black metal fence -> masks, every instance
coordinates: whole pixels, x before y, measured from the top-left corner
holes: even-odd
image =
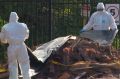
[[[103,2],[105,4],[120,4],[120,1],[118,0],[112,1],[114,0],[52,0],[52,12],[53,10],[52,15],[52,29],[53,27],[52,36],[53,38],[57,37],[71,34],[74,35],[79,35],[79,32],[82,27],[87,23],[89,19],[91,14],[96,11],[96,7],[98,3],[99,2]],[[120,32],[118,32],[118,33],[113,43],[113,44],[116,48],[120,48]],[[118,25],[118,29],[120,29],[119,27]]]
[[[41,43],[46,42],[51,39],[51,32],[52,34],[51,29],[51,5],[50,0],[27,0],[29,1],[25,0],[27,1],[22,0],[24,1],[20,0],[22,1],[18,0],[5,0],[7,1],[3,0],[5,1],[0,1],[0,22],[1,20],[0,25],[2,28],[3,24],[7,23],[9,19],[9,15],[11,11],[14,11],[18,13],[19,17],[19,21],[21,22],[25,22],[28,26],[28,27],[30,30],[30,37],[27,41],[27,42],[30,46],[35,45],[37,45]]]
[[[105,1],[107,0],[0,0],[0,27],[1,27],[6,23],[8,22],[10,12],[12,11],[16,11],[18,14],[20,18],[19,22],[25,22],[30,30],[30,37],[26,42],[30,47],[35,46],[48,41],[55,38],[60,36],[73,35],[79,35],[79,31],[87,22],[90,16],[96,9],[96,5],[99,1],[103,1],[105,3],[111,2],[109,0]],[[119,34],[118,34],[115,40],[114,45],[115,46],[118,48],[119,46]],[[117,1],[118,0],[112,2],[112,3]]]

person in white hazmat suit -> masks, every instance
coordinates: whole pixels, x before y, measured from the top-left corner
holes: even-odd
[[[117,28],[117,24],[116,26],[115,20],[111,14],[105,10],[104,4],[101,2],[97,4],[97,11],[91,15],[93,16],[90,17],[90,19],[86,25],[84,26],[82,30],[79,31],[82,32],[92,29],[95,30],[116,30]]]
[[[115,30],[113,31],[118,30],[117,27],[117,25],[116,25],[114,17],[108,12],[105,10],[105,7],[103,3],[101,2],[97,4],[97,11],[92,14],[89,21],[88,22],[83,28],[84,29],[80,30],[80,33],[93,29],[91,30],[96,30],[99,31],[97,30],[103,31],[101,30],[105,31],[108,31]],[[95,41],[98,41],[100,45],[105,44],[106,44],[109,42],[105,40],[99,40],[101,39]],[[116,35],[112,36],[115,37],[115,36]]]
[[[18,79],[18,62],[20,66],[20,67],[23,77],[23,79],[31,79],[29,75],[29,71],[30,67],[29,62],[29,58],[26,46],[24,42],[29,36],[29,31],[26,24],[22,23],[19,23],[18,20],[19,18],[16,12],[11,12],[10,14],[9,23],[5,24],[2,28],[0,35],[1,41],[4,43],[8,43],[9,45],[9,46],[7,50],[8,60],[9,66],[8,64],[9,70],[9,79]]]

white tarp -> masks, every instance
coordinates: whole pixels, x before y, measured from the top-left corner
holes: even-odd
[[[64,37],[59,37],[51,41],[44,44],[39,47],[34,51],[33,50],[33,54],[37,57],[37,59],[43,62],[44,63],[47,58],[51,55],[52,51],[56,51],[58,49],[69,39],[70,39],[71,36],[68,36]]]

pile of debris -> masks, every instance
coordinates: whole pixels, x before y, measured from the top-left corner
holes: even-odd
[[[111,46],[112,45],[102,46],[100,45],[96,42],[87,38],[80,37],[75,36],[75,39],[71,39],[67,40],[66,41],[60,48],[55,51],[53,51],[44,63],[37,58],[36,57],[33,53],[33,51],[31,51],[28,47],[28,52],[29,52],[31,68],[34,69],[37,74],[33,76],[32,75],[32,79],[120,79],[120,51]],[[50,41],[48,44],[51,43]],[[55,43],[51,44],[54,45]],[[47,46],[45,45],[44,45],[45,47]]]
[[[41,72],[35,76],[32,78],[39,79],[44,79],[48,78],[53,79],[119,79],[120,77],[119,75],[120,71],[120,51],[119,51],[111,46],[101,46],[97,43],[89,39],[85,38],[78,37],[75,39],[70,39],[56,51],[54,51],[51,55],[46,61],[46,62],[40,65],[38,65],[40,69],[37,70]]]

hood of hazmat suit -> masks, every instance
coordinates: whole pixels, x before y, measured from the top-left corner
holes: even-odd
[[[101,2],[97,4],[97,10],[101,9],[104,10],[105,10],[105,7],[103,3]]]
[[[11,12],[9,20],[9,22],[18,22],[19,17],[18,16],[16,12]]]
[[[20,23],[18,22],[18,18],[19,18],[16,12],[11,12],[10,14],[9,23],[4,25],[1,32],[0,38],[3,40],[8,41],[6,42],[10,45],[9,46],[7,50],[8,58],[9,67],[8,65],[9,69],[10,76],[9,74],[9,79],[18,79],[18,62],[20,66],[20,67],[23,77],[23,79],[31,79],[29,75],[29,69],[30,67],[29,62],[29,58],[26,46],[24,42],[28,37],[29,35],[29,31],[26,24],[24,23]]]

